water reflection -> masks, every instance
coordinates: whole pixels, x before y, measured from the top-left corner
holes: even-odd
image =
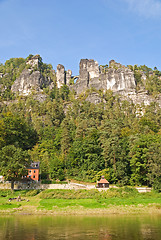
[[[118,216],[110,215],[105,217],[95,216],[84,217],[69,216],[0,216],[0,240],[23,240],[21,239],[30,240],[59,240],[63,239],[72,240],[90,240],[88,239],[96,240],[146,240],[161,240],[161,216]]]

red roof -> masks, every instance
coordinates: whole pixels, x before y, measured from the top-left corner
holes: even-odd
[[[97,182],[99,183],[109,183],[103,176],[100,181]]]

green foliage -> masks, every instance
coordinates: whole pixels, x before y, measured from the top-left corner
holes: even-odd
[[[142,82],[141,79],[142,75],[140,71],[136,70],[134,72],[134,76],[136,80],[137,85]]]
[[[105,191],[101,191],[101,192],[95,189],[89,190],[67,190],[67,188],[64,192],[64,190],[50,190],[48,189],[41,192],[40,195],[39,195],[41,199],[106,199],[119,197],[120,198],[135,197],[139,195],[138,191],[134,188],[128,187],[125,187],[121,188],[110,188],[109,190]]]
[[[42,179],[41,182],[41,184],[51,184],[53,182],[50,180],[46,179]]]
[[[107,170],[106,168],[98,172],[97,173],[95,176],[95,181],[99,181],[100,180],[102,176],[104,176],[106,180],[110,181],[112,178],[111,173],[109,167]]]
[[[33,147],[37,140],[37,136],[36,132],[33,128],[31,124],[28,124],[24,118],[22,118],[16,114],[12,114],[11,112],[7,112],[0,116],[0,141],[0,147],[2,147],[6,145],[14,145],[23,149],[24,151]]]
[[[28,197],[33,196],[35,196],[41,192],[42,191],[38,190],[34,189],[36,190],[30,190],[26,192],[26,196]]]
[[[65,85],[58,89],[56,83],[56,75],[50,64],[44,64],[39,56],[39,64],[34,68],[25,62],[32,59],[33,55],[29,55],[26,59],[16,58],[8,60],[4,65],[0,63],[0,72],[4,74],[0,81],[2,85],[1,94],[1,101],[6,100],[17,99],[10,104],[6,105],[1,105],[0,114],[0,150],[9,145],[13,145],[18,149],[27,150],[32,160],[41,162],[41,179],[51,181],[62,180],[70,178],[91,182],[96,182],[103,174],[109,182],[122,186],[130,184],[133,185],[149,185],[160,191],[160,150],[161,141],[160,137],[161,131],[161,112],[160,108],[157,104],[152,103],[148,106],[135,106],[127,101],[122,101],[109,90],[105,92],[101,90],[89,89],[75,100],[74,92],[70,92],[69,87]],[[16,98],[11,92],[11,86],[15,80],[25,68],[30,68],[34,71],[39,70],[44,77],[52,81],[52,89],[43,85],[43,90],[47,97],[44,102],[35,101],[35,96],[20,97]],[[157,95],[161,90],[161,72],[156,68],[153,70],[144,65],[140,66],[135,65],[129,67],[134,73],[138,89],[143,88],[147,89],[150,94]],[[92,93],[97,93],[102,102],[96,105],[84,100]],[[102,71],[107,72],[109,67],[106,65],[102,67]],[[146,75],[146,81],[141,77]]]
[[[30,163],[30,159],[28,153],[20,148],[16,148],[16,147],[12,145],[10,145],[3,147],[0,151],[0,174],[4,176],[5,180],[7,180],[11,181],[11,187],[13,190],[14,186],[14,181],[19,180],[23,177],[21,176],[25,176],[27,172],[26,173],[26,168]]]
[[[143,87],[144,88],[148,91],[149,94],[158,95],[158,93],[161,93],[161,71],[159,71],[155,66],[154,70],[153,70],[145,65],[139,65],[141,66],[136,65],[132,66],[133,65],[128,65],[129,69],[133,71],[137,86],[137,90],[138,90]],[[146,78],[145,80],[143,77],[143,75]]]
[[[153,187],[153,188],[159,192],[161,192],[161,146],[160,142],[161,140],[161,136],[159,135],[151,144],[149,148],[148,161],[148,172],[147,176],[150,183]]]
[[[12,194],[11,190],[5,189],[1,189],[0,192],[0,197],[7,197],[11,195]]]
[[[1,78],[0,79],[0,83],[2,86],[1,99],[4,100],[11,100],[15,98],[13,93],[11,91],[11,87],[13,83],[20,75],[23,70],[26,66],[26,60],[22,58],[11,58],[11,59],[6,61],[4,65],[1,64],[0,67],[0,72],[3,73],[3,77]]]
[[[69,93],[69,87],[68,86],[64,84],[63,87],[62,85],[59,91],[60,96],[62,99],[67,101],[69,98],[68,99]]]
[[[161,93],[161,82],[160,73],[158,74],[159,73],[155,73],[147,79],[146,86],[147,91],[148,89],[149,94],[158,95],[156,94]]]
[[[109,67],[107,64],[105,65],[100,65],[101,70],[104,74],[105,73],[108,71]]]

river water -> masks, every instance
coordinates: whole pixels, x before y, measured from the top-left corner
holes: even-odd
[[[0,216],[0,240],[56,240],[66,239],[75,240],[90,240],[88,239],[97,240],[161,240],[161,216],[157,215],[140,216],[136,215],[128,216],[123,215],[89,216],[29,216]]]

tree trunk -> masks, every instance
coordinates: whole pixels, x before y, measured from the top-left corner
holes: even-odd
[[[14,191],[14,181],[12,179],[11,184],[11,190]]]

